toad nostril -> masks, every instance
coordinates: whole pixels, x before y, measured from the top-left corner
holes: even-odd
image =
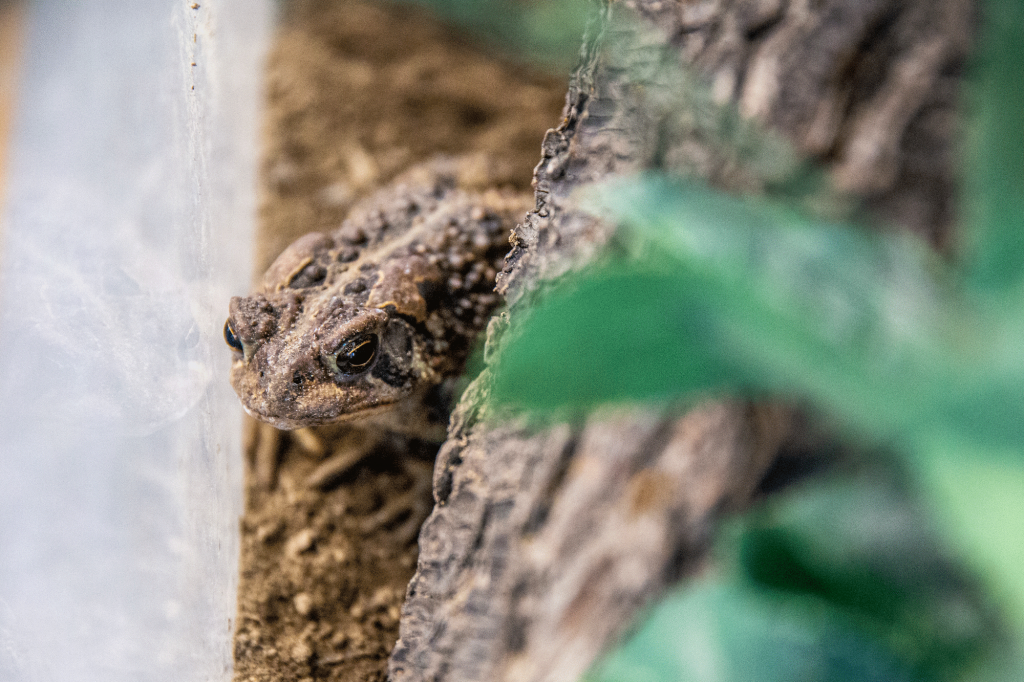
[[[292,379],[292,383],[296,385],[302,385],[304,382],[304,378],[300,372],[298,371],[293,373]]]

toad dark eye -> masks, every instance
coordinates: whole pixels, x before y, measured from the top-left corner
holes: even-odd
[[[243,345],[236,335],[229,319],[225,323],[223,330],[224,339],[231,348],[239,352],[243,352]]]
[[[364,334],[355,337],[345,342],[336,354],[336,363],[339,372],[346,375],[352,375],[361,373],[369,369],[376,357],[379,344],[378,336],[371,334]]]

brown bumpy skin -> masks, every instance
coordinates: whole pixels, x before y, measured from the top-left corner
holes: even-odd
[[[482,168],[475,160],[441,158],[412,170],[354,208],[339,229],[330,234],[310,233],[290,245],[267,270],[261,288],[248,298],[233,297],[224,336],[235,351],[230,380],[249,415],[285,429],[371,417],[394,428],[415,430],[418,419],[410,418],[433,387],[462,371],[467,355],[500,298],[494,293],[494,278],[509,247],[508,236],[512,227],[531,207],[528,196],[493,190],[482,192],[467,189],[465,179]]]

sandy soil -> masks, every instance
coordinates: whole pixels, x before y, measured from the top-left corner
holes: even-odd
[[[259,232],[255,270],[258,276],[282,248],[307,231],[334,229],[354,202],[413,164],[439,153],[485,152],[509,164],[514,184],[528,189],[544,132],[558,123],[566,86],[566,76],[552,77],[503,61],[416,11],[353,0],[296,0],[288,5],[268,64]],[[306,479],[323,461],[342,459],[359,448],[360,433],[341,427],[286,434],[250,423],[247,448],[246,508],[242,523],[241,575],[235,645],[235,682],[346,681],[384,680],[387,657],[397,637],[399,609],[415,566],[417,529],[431,508],[430,479],[436,445],[390,437],[371,454],[321,485],[312,487]]]

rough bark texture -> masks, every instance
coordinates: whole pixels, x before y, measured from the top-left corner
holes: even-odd
[[[877,219],[945,243],[955,220],[956,100],[974,19],[973,3],[963,0],[713,0],[702,2],[637,0],[602,6],[571,82],[563,124],[547,134],[535,176],[537,207],[514,234],[514,248],[499,286],[511,308],[488,329],[491,355],[526,303],[549,281],[594,260],[612,237],[611,229],[574,208],[572,192],[594,181],[645,168],[665,168],[746,193],[790,192],[802,184],[809,158],[823,168],[832,185],[799,196],[813,210],[837,212],[863,207]],[[639,611],[675,580],[701,567],[710,531],[724,513],[746,505],[786,432],[785,410],[733,402],[707,403],[686,414],[672,408],[608,410],[579,423],[538,431],[487,414],[488,369],[465,392],[433,474],[436,507],[421,531],[418,570],[409,587],[388,672],[394,681],[575,680],[627,628]]]

